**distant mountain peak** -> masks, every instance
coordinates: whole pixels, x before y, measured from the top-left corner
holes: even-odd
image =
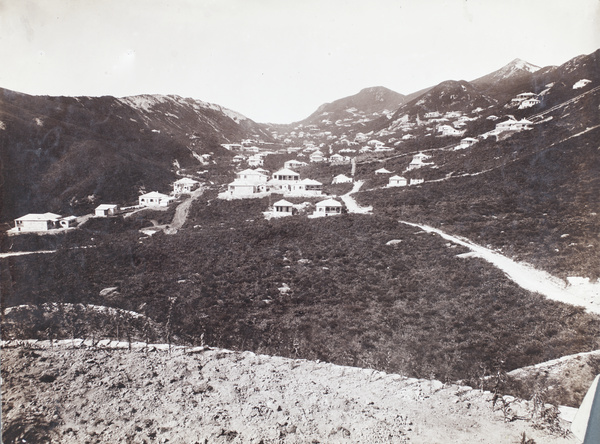
[[[517,58],[501,68],[491,73],[470,82],[476,85],[491,84],[503,81],[507,79],[534,73],[541,68],[521,59]]]
[[[503,68],[501,69],[514,69],[523,71],[527,71],[532,73],[537,71],[541,68],[540,67],[518,58],[516,58],[508,64]]]

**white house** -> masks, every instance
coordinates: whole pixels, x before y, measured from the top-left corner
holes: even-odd
[[[402,136],[402,140],[412,140],[416,139],[415,135],[407,134]]]
[[[254,167],[261,166],[264,164],[264,160],[262,156],[256,155],[257,156],[252,156],[247,159],[247,161],[248,165]]]
[[[297,210],[295,209],[293,204],[285,200],[280,200],[273,204],[273,216],[289,216],[297,213]]]
[[[518,131],[531,128],[532,122],[524,118],[518,121],[512,116],[509,116],[509,119],[503,122],[496,124],[496,130],[495,128],[496,133],[507,131]]]
[[[245,181],[245,182],[258,184],[262,183],[266,183],[268,180],[268,176],[263,173],[267,170],[257,169],[246,169],[236,173],[236,180],[239,181]]]
[[[416,185],[420,184],[424,182],[424,179],[420,178],[416,178],[414,179],[410,179],[410,181],[409,185]]]
[[[284,162],[284,168],[287,169],[299,168],[304,166],[309,165],[305,162],[304,162],[297,160],[294,159]]]
[[[531,99],[526,99],[521,102],[518,108],[519,109],[524,109],[532,107],[542,102],[539,99],[535,98],[529,98]]]
[[[77,225],[77,217],[75,216],[66,216],[68,217],[64,217],[59,220],[60,227],[65,228],[69,228],[73,227]]]
[[[322,183],[318,181],[311,179],[305,178],[293,184],[289,184],[289,192],[294,193],[300,194],[321,195],[322,191]]]
[[[331,155],[329,158],[329,162],[332,164],[346,164],[350,162],[350,158],[336,153],[336,154]]]
[[[396,175],[395,175],[389,178],[388,188],[389,187],[400,187],[407,186],[407,179],[403,177]]]
[[[95,208],[95,216],[98,217],[106,217],[115,216],[119,210],[119,206],[115,204],[102,204]]]
[[[322,152],[318,150],[310,154],[309,159],[310,157],[310,162],[322,162],[326,159],[325,158]]]
[[[251,182],[246,180],[242,180],[236,179],[232,183],[228,184],[228,190],[229,194],[237,196],[242,196],[251,195],[255,193],[259,192],[259,184],[255,182]]]
[[[20,232],[45,231],[51,230],[59,227],[60,215],[48,212],[43,214],[28,214],[19,218],[15,219],[15,229]]]
[[[515,106],[526,100],[538,97],[535,93],[528,92],[524,93],[523,93],[519,94],[511,100],[511,105],[515,105]]]
[[[393,173],[385,168],[381,168],[375,171],[376,176],[377,175],[386,174],[389,174]]]
[[[283,168],[273,173],[272,178],[272,179],[276,180],[287,181],[293,182],[291,181],[299,181],[300,179],[300,175],[292,170],[287,168]]]
[[[449,125],[440,125],[438,128],[438,132],[442,133],[441,136],[461,136],[465,133],[462,131],[456,129]]]
[[[174,185],[174,194],[177,195],[185,193],[190,193],[196,189],[200,186],[200,182],[196,180],[190,178],[184,177],[174,182],[173,187]]]
[[[240,163],[244,161],[247,157],[243,155],[239,154],[232,158],[232,162],[236,163]]]
[[[342,174],[335,176],[332,181],[332,184],[345,183],[350,183],[353,181],[352,178],[348,177],[343,174]]]
[[[467,138],[462,139],[460,143],[455,149],[464,149],[469,147],[473,145],[478,142],[478,139],[474,138],[467,137]]]
[[[422,153],[417,153],[419,154],[414,155],[412,160],[407,169],[408,170],[416,169],[426,165],[428,165],[428,163],[423,162],[431,157],[427,155]]]
[[[153,192],[147,193],[139,196],[139,206],[168,206],[174,199],[173,197],[154,191]]]
[[[268,181],[266,185],[268,190],[270,191],[287,193],[295,189],[296,184],[300,181],[300,175],[292,170],[284,168],[273,173],[272,178]]]
[[[319,216],[327,216],[332,215],[341,214],[342,210],[342,204],[335,200],[330,198],[320,202],[316,204],[316,210],[314,215]]]

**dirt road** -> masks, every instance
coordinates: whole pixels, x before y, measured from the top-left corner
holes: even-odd
[[[568,285],[562,280],[553,276],[548,273],[534,268],[530,264],[516,262],[494,251],[476,244],[467,239],[447,234],[440,230],[426,225],[417,224],[404,221],[399,221],[404,224],[419,228],[426,232],[433,232],[445,239],[468,248],[473,252],[473,256],[481,258],[491,263],[506,273],[508,277],[524,289],[541,294],[548,298],[572,305],[583,306],[588,312],[600,314],[600,283],[590,283],[578,285]]]
[[[349,213],[366,214],[371,214],[373,209],[372,206],[366,207],[362,207],[358,205],[358,204],[351,195],[359,191],[365,181],[359,181],[355,182],[351,191],[339,197],[344,201]]]

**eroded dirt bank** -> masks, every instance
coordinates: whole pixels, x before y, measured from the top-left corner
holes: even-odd
[[[530,418],[534,407],[527,402],[509,399],[508,409],[503,411],[499,400],[493,408],[491,393],[434,381],[412,379],[380,372],[316,362],[210,349],[130,350],[72,347],[64,343],[50,348],[38,346],[5,347],[2,351],[2,394],[4,442],[112,443],[122,442],[217,443],[335,443],[339,442],[358,443],[519,443],[523,432],[537,443],[576,442],[556,430],[552,432],[540,417]]]

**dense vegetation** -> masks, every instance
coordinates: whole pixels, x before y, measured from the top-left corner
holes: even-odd
[[[391,218],[350,215],[312,220],[298,217],[271,221],[260,220],[255,212],[243,213],[250,200],[230,201],[213,200],[193,206],[191,225],[202,219],[202,227],[184,229],[172,237],[159,233],[144,239],[135,231],[95,235],[96,248],[76,249],[61,248],[55,255],[31,255],[3,259],[3,307],[25,303],[64,302],[108,305],[140,312],[167,327],[166,334],[184,341],[286,356],[325,360],[341,364],[369,367],[419,376],[452,379],[473,377],[503,361],[506,370],[572,353],[597,348],[600,326],[598,318],[586,314],[580,309],[549,301],[520,289],[495,268],[481,260],[456,258],[464,250],[447,244],[439,238],[399,224]],[[108,298],[99,295],[101,289],[114,286],[119,290]],[[391,239],[402,242],[387,245]]]
[[[519,260],[524,260],[561,277],[577,275],[600,278],[600,239],[597,235],[600,230],[600,176],[600,161],[597,146],[600,130],[596,129],[581,136],[553,144],[546,148],[539,138],[544,136],[544,130],[520,134],[502,143],[478,143],[468,154],[468,160],[461,160],[451,153],[439,155],[436,159],[439,169],[421,172],[425,177],[456,172],[457,175],[484,170],[487,164],[491,170],[483,174],[426,183],[421,186],[367,191],[356,196],[360,203],[374,206],[376,212],[406,220],[434,225],[482,244],[490,245]],[[372,187],[379,179],[375,179],[366,184]]]

